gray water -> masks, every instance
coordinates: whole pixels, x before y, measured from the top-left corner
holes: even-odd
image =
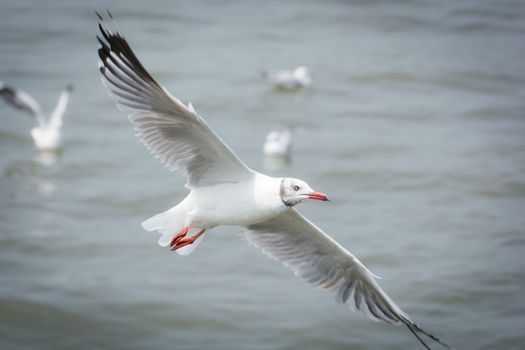
[[[156,245],[157,235],[146,232],[139,226],[142,220],[175,204],[185,196],[184,179],[168,171],[152,157],[135,136],[125,114],[117,110],[98,78],[96,48],[97,20],[92,10],[110,8],[136,53],[161,84],[186,102],[191,101],[198,111],[251,168],[275,175],[300,177],[333,198],[329,203],[305,203],[298,209],[364,262],[377,275],[384,290],[417,322],[459,349],[524,349],[525,334],[525,5],[523,1],[233,1],[122,1],[54,1],[20,0],[0,2],[0,79],[33,94],[49,112],[67,81],[76,84],[64,125],[65,150],[53,161],[37,155],[29,135],[32,120],[1,102],[0,107],[0,349],[423,349],[405,328],[374,323],[334,302],[331,295],[308,287],[285,268],[245,242],[235,227],[214,228],[192,256],[182,257]],[[267,131],[295,125],[293,161],[282,169],[265,170],[261,149]],[[313,88],[307,92],[287,93],[272,90],[260,77],[261,70],[292,67],[306,63],[314,73]]]

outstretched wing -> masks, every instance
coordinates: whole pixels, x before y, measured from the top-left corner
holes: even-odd
[[[157,83],[142,65],[121,33],[108,29],[99,14],[100,21],[99,27],[102,37],[96,36],[101,46],[98,50],[100,70],[103,84],[108,88],[119,109],[131,112],[129,117],[143,142],[160,161],[171,170],[179,170],[187,177],[187,187],[212,185],[218,183],[243,181],[254,174],[211,129],[208,125],[196,112],[191,104],[185,105]]]
[[[42,113],[41,108],[38,102],[31,96],[27,93],[21,90],[15,88],[11,86],[6,85],[0,82],[0,96],[2,96],[6,102],[16,108],[24,111],[35,117],[40,124],[42,121]]]
[[[62,122],[63,116],[67,107],[68,102],[70,94],[73,89],[73,84],[68,84],[62,92],[55,108],[49,117],[48,124],[54,128],[58,129],[62,127]]]
[[[379,286],[373,275],[358,259],[325,233],[292,208],[274,218],[264,222],[249,226],[245,229],[245,236],[250,242],[272,258],[281,262],[288,268],[294,271],[295,275],[312,286],[335,293],[337,302],[346,304],[353,310],[359,310],[365,312],[368,317],[374,320],[396,325],[404,324],[421,342],[425,347],[429,349],[428,345],[423,341],[418,333],[425,335],[445,346],[450,347],[436,337],[423,330],[408,317]]]

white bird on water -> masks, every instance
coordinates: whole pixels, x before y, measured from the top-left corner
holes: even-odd
[[[274,72],[264,71],[262,76],[267,80],[272,83],[275,88],[285,90],[296,90],[310,87],[312,80],[309,68],[305,66],[299,66],[292,70],[282,70]]]
[[[307,199],[326,201],[328,196],[313,190],[303,181],[292,178],[277,178],[266,176],[251,169],[244,164],[197,113],[191,104],[185,105],[156,82],[140,62],[121,33],[106,26],[98,13],[100,19],[99,64],[103,84],[107,87],[118,108],[130,113],[129,118],[143,142],[168,169],[181,171],[187,179],[186,187],[191,191],[184,200],[172,208],[143,222],[143,227],[149,231],[159,231],[162,235],[158,243],[184,254],[189,254],[205,231],[220,225],[241,225],[248,240],[271,257],[279,261],[292,270],[299,278],[316,287],[334,293],[338,302],[347,304],[351,309],[364,311],[371,319],[397,325],[405,324],[426,348],[431,349],[420,336],[425,335],[444,346],[450,347],[422,329],[409,318],[378,285],[373,275],[358,259],[298,212],[294,206]],[[189,231],[198,232],[189,237]]]
[[[291,130],[288,128],[281,130],[275,130],[268,133],[266,137],[265,142],[263,146],[263,152],[265,156],[271,156],[285,157],[289,159],[292,145],[292,139]]]
[[[20,109],[29,114],[35,119],[36,126],[32,128],[31,135],[38,150],[47,151],[57,151],[61,146],[61,130],[63,123],[63,116],[66,110],[70,94],[73,88],[71,84],[67,85],[60,95],[56,107],[47,119],[43,114],[42,110],[38,102],[26,92],[4,84],[0,82],[0,95],[4,98],[6,102],[10,104],[14,107]]]

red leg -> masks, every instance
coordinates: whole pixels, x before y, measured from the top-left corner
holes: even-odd
[[[184,227],[178,234],[174,235],[171,241],[170,242],[170,247],[174,247],[178,241],[185,237],[189,230],[189,227]]]
[[[183,247],[190,244],[194,243],[194,241],[198,239],[206,230],[207,229],[203,229],[196,234],[194,236],[181,238],[180,239],[176,241],[174,245],[169,245],[171,246],[171,250],[175,250]]]

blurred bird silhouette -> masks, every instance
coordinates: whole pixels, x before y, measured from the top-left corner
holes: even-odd
[[[61,128],[63,124],[63,116],[66,110],[70,94],[73,89],[73,84],[68,84],[62,92],[59,98],[56,106],[52,113],[46,118],[42,112],[40,104],[30,95],[24,91],[12,87],[0,82],[0,94],[8,104],[27,113],[34,118],[36,126],[31,129],[31,135],[38,150],[44,150],[49,151],[58,150],[61,146]]]
[[[283,70],[274,72],[266,71],[263,72],[263,77],[268,81],[273,84],[274,88],[278,89],[287,90],[296,90],[310,87],[312,80],[308,67],[304,66],[300,66],[292,70]]]
[[[292,142],[292,138],[291,129],[287,128],[288,129],[270,131],[267,136],[263,148],[263,152],[265,156],[277,156],[289,158],[291,155]]]

